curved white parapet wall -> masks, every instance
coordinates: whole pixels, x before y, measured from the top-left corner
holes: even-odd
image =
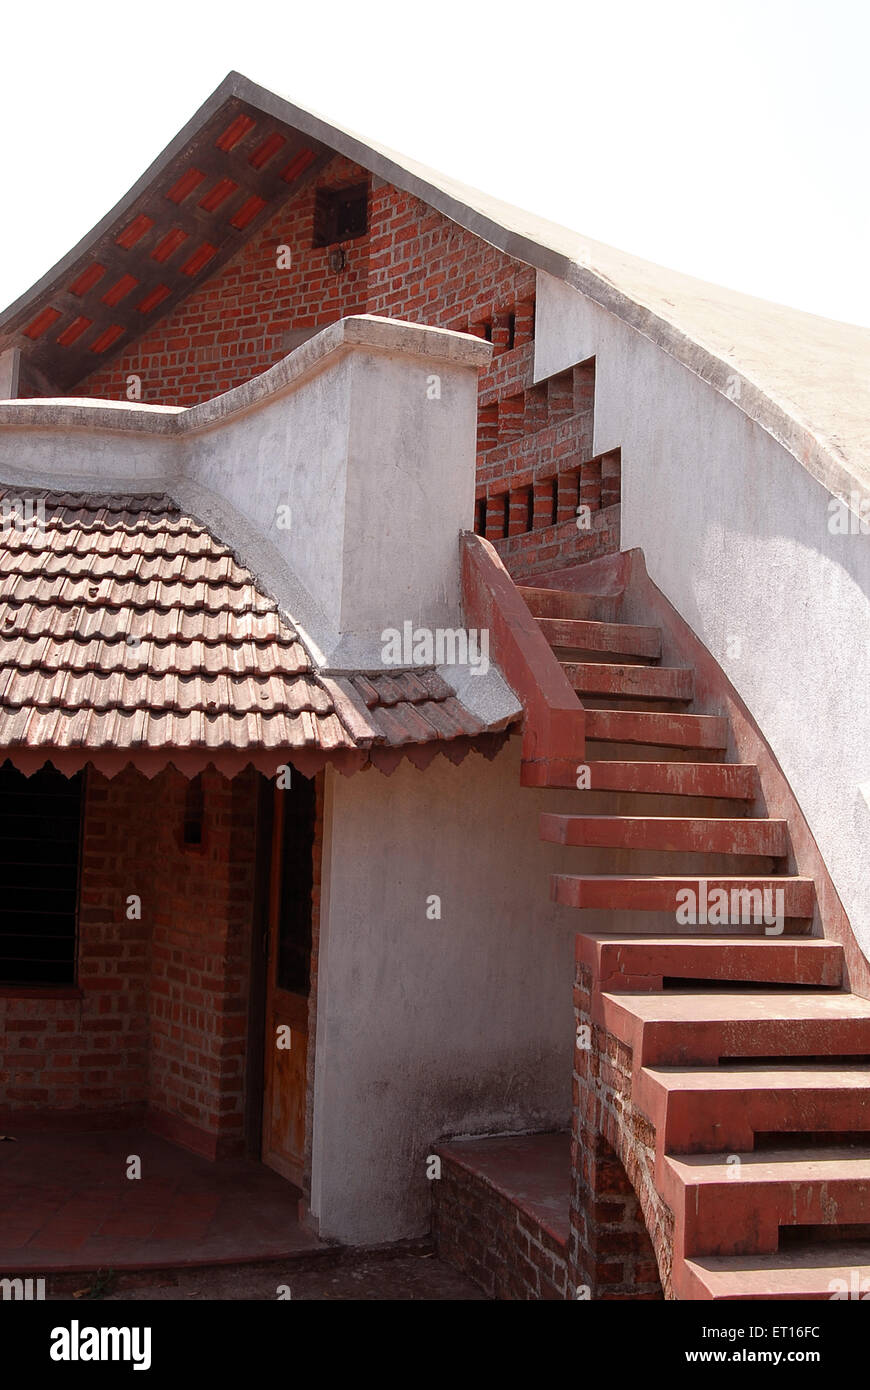
[[[317,662],[334,670],[377,668],[381,663],[381,631],[408,623],[433,629],[458,627],[462,620],[457,538],[473,512],[478,371],[490,360],[491,345],[470,335],[361,314],[335,322],[264,373],[221,396],[188,409],[74,399],[0,401],[0,480],[21,486],[114,491],[166,491],[230,546],[298,624]]]
[[[729,399],[648,338],[561,281],[540,272],[536,331],[536,379],[596,357],[595,454],[622,449],[622,548],[642,547],[650,576],[701,639],[745,701],[779,761],[812,830],[863,951],[870,955],[870,538],[858,517],[867,491],[856,478],[852,509],[846,509],[793,455],[740,409],[741,382],[735,375]]]

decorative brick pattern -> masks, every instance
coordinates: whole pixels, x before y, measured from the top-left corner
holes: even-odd
[[[315,248],[312,244],[316,189],[354,183],[368,178],[364,170],[337,156],[316,179],[291,200],[223,267],[118,358],[92,374],[74,394],[124,400],[130,373],[140,377],[143,402],[190,406],[239,385],[280,360],[297,342],[287,335],[305,334],[345,316],[366,311],[369,237],[363,237],[346,244],[347,266],[339,273],[330,268],[330,247]],[[278,247],[289,249],[289,267],[278,266]]]
[[[541,1228],[539,1224],[478,1176],[443,1154],[441,1178],[432,1183],[434,1208],[433,1229],[438,1255],[474,1281],[492,1298],[516,1301],[563,1300],[567,1297],[567,1248]]]
[[[593,459],[594,361],[581,364],[540,383],[534,383],[535,274],[532,268],[496,249],[414,197],[378,179],[371,180],[368,234],[344,243],[346,266],[335,270],[330,261],[331,247],[314,247],[317,194],[322,191],[367,180],[366,172],[337,156],[315,180],[288,203],[230,261],[119,358],[93,374],[76,393],[123,400],[128,374],[141,377],[143,401],[188,406],[238,385],[278,361],[306,335],[345,315],[366,312],[473,333],[493,343],[491,366],[481,374],[477,490],[478,521],[486,503],[485,532],[517,579],[558,566],[579,563],[618,549],[619,453]],[[588,530],[576,526],[576,507],[582,503],[591,507],[593,520]],[[278,266],[278,247],[288,248],[290,266]]]

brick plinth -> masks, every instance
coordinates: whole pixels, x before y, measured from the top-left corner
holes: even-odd
[[[461,1142],[436,1149],[441,1161],[441,1177],[433,1182],[433,1229],[438,1255],[477,1283],[491,1298],[516,1301],[563,1300],[567,1297],[567,1221],[553,1216],[551,1208],[559,1205],[559,1192],[564,1185],[565,1215],[567,1219],[568,1155],[566,1136],[543,1135],[501,1140]],[[539,1205],[523,1180],[523,1170],[535,1174],[545,1169],[544,1185],[556,1188],[555,1197]],[[564,1159],[564,1170],[555,1172],[555,1183],[548,1177],[555,1157]],[[519,1148],[519,1172],[511,1148]]]
[[[575,1054],[569,1266],[571,1288],[586,1287],[592,1299],[645,1301],[669,1297],[673,1236],[673,1215],[658,1195],[654,1184],[655,1130],[632,1106],[632,1053],[623,1043],[592,1022],[590,1011],[591,971],[579,964],[574,998],[577,1039]]]

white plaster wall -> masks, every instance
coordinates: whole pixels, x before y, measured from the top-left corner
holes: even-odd
[[[595,452],[622,449],[622,546],[643,548],[650,575],[709,649],[746,702],[777,757],[808,820],[863,950],[870,952],[870,536],[831,534],[828,528],[830,493],[783,447],[726,398],[645,337],[562,282],[542,273],[537,277],[536,378],[596,356]]]
[[[136,404],[69,400],[0,402],[0,479],[14,483],[100,490],[166,490],[229,544],[297,622],[318,662],[336,671],[380,666],[383,629],[408,622],[430,628],[461,626],[459,535],[473,511],[478,371],[490,358],[491,346],[469,335],[367,316],[353,316],[328,327],[266,372],[221,397],[184,411]]]
[[[571,1100],[573,947],[578,914],[550,903],[548,873],[566,870],[565,849],[538,840],[539,811],[569,809],[571,793],[544,793],[519,787],[519,739],[512,739],[492,763],[474,753],[457,767],[439,756],[423,774],[404,761],[389,779],[374,770],[351,778],[328,774],[320,944],[313,1136],[312,1207],[322,1235],[357,1244],[419,1236],[429,1228],[431,1198],[424,1163],[435,1139],[456,1132],[490,1133],[568,1127]],[[426,920],[428,895],[441,895],[442,920]]]

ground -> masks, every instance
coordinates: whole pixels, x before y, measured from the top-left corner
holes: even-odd
[[[163,1274],[125,1275],[108,1283],[105,1293],[89,1275],[80,1279],[75,1287],[65,1280],[64,1287],[49,1295],[49,1299],[68,1299],[77,1292],[85,1305],[89,1293],[106,1301],[151,1301],[184,1300],[213,1301],[276,1300],[279,1286],[289,1287],[291,1299],[298,1301],[484,1301],[484,1293],[433,1254],[417,1253],[391,1257],[345,1254],[337,1261],[320,1261],[305,1269],[292,1264],[286,1268],[274,1265],[240,1265],[171,1271]]]

